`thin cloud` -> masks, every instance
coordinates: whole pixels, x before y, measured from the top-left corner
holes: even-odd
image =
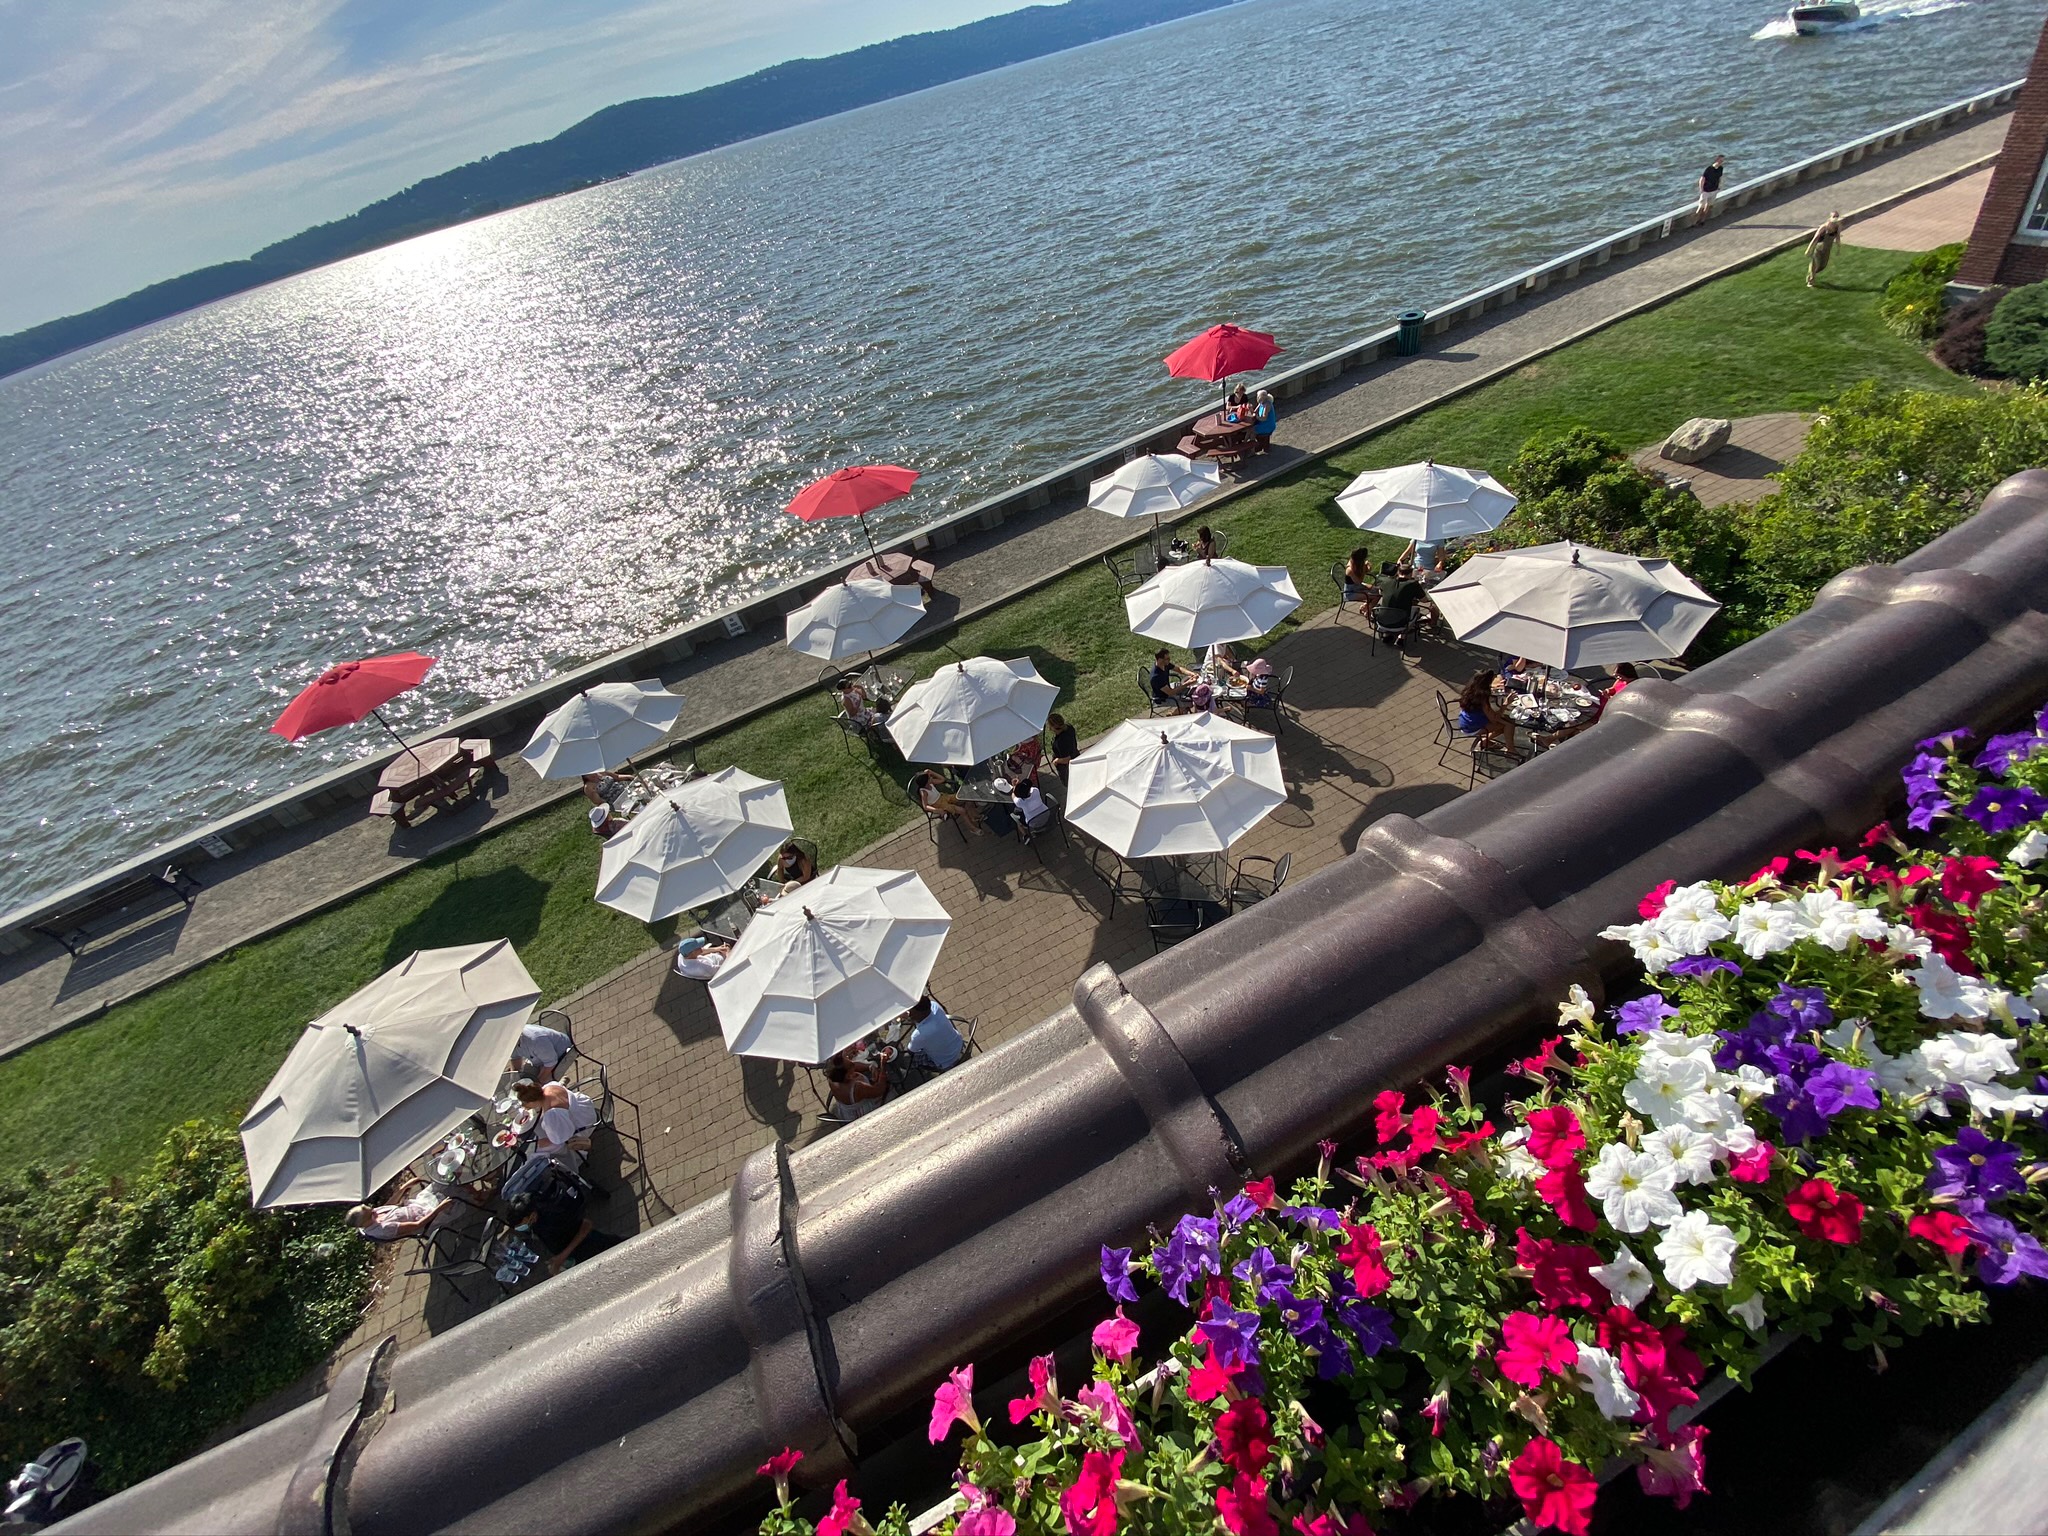
[[[310,0],[287,6],[249,5],[246,0],[90,0],[55,8],[0,0],[0,194],[10,212],[10,237],[0,255],[0,331],[75,311],[199,265],[235,257],[469,159],[555,132],[601,106],[634,96],[687,90],[792,56],[815,55],[1015,8],[1020,0],[895,0],[854,8],[834,0],[711,0],[687,7],[660,0],[566,8],[541,0],[486,0],[462,13],[410,8],[393,22],[386,0]]]

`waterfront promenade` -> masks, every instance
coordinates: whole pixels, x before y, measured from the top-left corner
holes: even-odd
[[[1368,369],[1289,402],[1269,461],[1230,496],[1544,355],[1561,345],[1794,242],[1836,206],[1850,213],[1885,208],[1917,189],[1949,181],[1992,157],[2003,137],[2005,118],[1999,114],[1739,211],[1695,234],[1683,236],[1434,339],[1422,357]],[[12,1051],[433,855],[575,791],[539,781],[514,763],[482,804],[406,834],[349,809],[202,868],[209,883],[188,917],[159,925],[75,964],[51,946],[41,946],[0,966],[0,1051]],[[1128,525],[1058,501],[964,540],[940,555],[940,597],[913,642],[1130,540]],[[678,734],[693,740],[816,684],[816,665],[783,649],[779,634],[758,632],[660,671],[663,681],[690,696]],[[1305,590],[1318,587],[1320,572],[1296,572]]]

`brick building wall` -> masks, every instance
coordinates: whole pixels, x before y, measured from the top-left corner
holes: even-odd
[[[2044,24],[2041,39],[2015,103],[2006,138],[1977,218],[1957,281],[1976,286],[2025,284],[2048,279],[2048,244],[2015,241],[2048,150],[2048,24]]]

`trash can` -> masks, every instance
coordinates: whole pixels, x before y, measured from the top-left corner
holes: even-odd
[[[1399,313],[1397,319],[1396,356],[1409,357],[1418,355],[1421,350],[1424,328],[1427,318],[1426,312],[1416,309],[1408,309]]]

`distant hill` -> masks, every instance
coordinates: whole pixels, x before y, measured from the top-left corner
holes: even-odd
[[[826,58],[793,61],[684,95],[638,99],[603,109],[550,139],[513,148],[436,175],[338,220],[306,230],[259,250],[248,259],[209,266],[144,288],[105,305],[0,338],[0,376],[249,288],[456,223],[586,187],[645,168],[979,73],[1233,3],[1238,0],[1070,0],[997,16],[949,30],[903,37]]]

